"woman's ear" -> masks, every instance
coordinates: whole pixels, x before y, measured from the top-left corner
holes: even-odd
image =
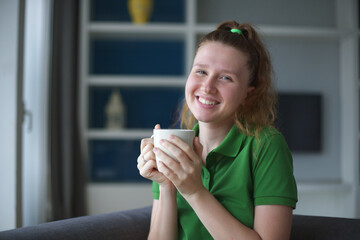
[[[255,88],[254,86],[249,86],[247,90],[247,96],[252,92],[256,89]]]
[[[249,86],[247,89],[247,93],[245,98],[243,100],[241,104],[243,107],[244,105],[247,100],[247,99],[252,92],[256,89],[254,86]]]

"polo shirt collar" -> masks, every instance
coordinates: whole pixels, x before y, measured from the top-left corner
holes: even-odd
[[[242,133],[240,129],[239,130],[235,123],[223,141],[221,143],[219,146],[212,150],[212,152],[218,153],[229,157],[236,157],[239,152],[243,142],[245,139],[245,134]],[[197,137],[199,133],[199,127],[198,123],[194,126],[193,130],[195,130],[195,133]]]

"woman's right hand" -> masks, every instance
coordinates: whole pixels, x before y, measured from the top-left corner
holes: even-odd
[[[141,176],[148,179],[156,182],[160,185],[164,187],[174,187],[171,181],[165,177],[162,173],[158,171],[156,161],[155,155],[153,151],[154,146],[154,142],[153,138],[145,138],[141,140],[140,152],[141,151],[139,156],[137,160],[137,167]],[[155,127],[155,129],[160,129],[160,125],[158,123]]]

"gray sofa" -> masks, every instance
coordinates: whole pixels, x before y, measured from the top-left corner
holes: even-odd
[[[104,240],[121,239],[128,240],[146,239],[150,223],[151,207],[146,207],[137,209],[112,213],[91,216],[87,216],[52,222],[41,224],[36,226],[20,228],[12,230],[0,232],[0,240]],[[360,240],[360,219],[353,219],[326,217],[310,216],[294,215],[293,220],[293,224],[291,236],[291,240],[322,240]]]

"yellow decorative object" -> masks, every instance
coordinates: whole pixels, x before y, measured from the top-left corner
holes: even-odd
[[[153,0],[128,0],[128,7],[131,18],[134,24],[143,24],[149,21],[150,18],[152,13],[153,7]]]

